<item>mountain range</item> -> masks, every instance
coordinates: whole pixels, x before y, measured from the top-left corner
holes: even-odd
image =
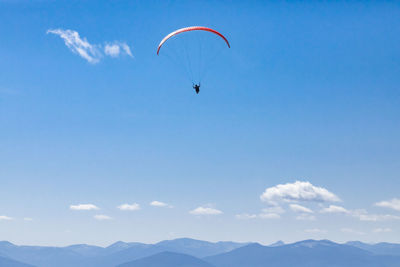
[[[63,247],[25,246],[18,246],[6,241],[0,242],[0,266],[9,267],[134,267],[251,267],[305,267],[336,266],[347,267],[396,267],[400,266],[400,244],[383,243],[371,244],[354,241],[341,244],[326,240],[306,240],[290,244],[286,244],[280,241],[268,246],[255,243],[217,242],[215,243],[185,238],[162,241],[155,244],[146,244],[134,242],[128,243],[120,241],[107,247],[103,247],[80,244]]]

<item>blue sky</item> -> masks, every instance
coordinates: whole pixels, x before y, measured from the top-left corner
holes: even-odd
[[[208,240],[256,241],[267,244],[280,239],[288,242],[309,238],[326,238],[340,242],[351,240],[400,242],[399,226],[400,108],[400,5],[393,1],[383,3],[360,1],[266,3],[262,1],[97,1],[0,1],[0,196],[0,238],[20,244],[64,245],[74,243],[109,244],[117,240],[151,242],[180,237],[190,237]],[[156,47],[164,36],[175,29],[194,25],[210,26],[225,34],[232,46],[219,57],[217,65],[202,83],[201,94],[196,95],[185,77],[162,57],[156,57]],[[96,60],[87,60],[67,47],[60,35],[69,29],[95,50]],[[149,205],[154,201],[166,203],[164,207]]]

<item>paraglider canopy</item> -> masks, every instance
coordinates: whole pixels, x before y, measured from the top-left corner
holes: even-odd
[[[207,27],[199,26],[193,26],[191,27],[187,27],[179,29],[173,32],[172,32],[165,37],[163,39],[160,43],[157,50],[157,55],[158,55],[161,48],[166,41],[170,38],[178,34],[190,31],[207,31],[215,34],[221,37],[226,43],[229,48],[230,48],[230,46],[229,42],[224,35],[223,35],[217,31]]]

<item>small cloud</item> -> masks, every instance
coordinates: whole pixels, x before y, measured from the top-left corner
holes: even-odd
[[[369,221],[373,222],[382,221],[396,220],[400,220],[400,216],[398,216],[387,214],[369,214],[366,210],[362,209],[358,210],[355,210],[351,212],[351,214],[352,216],[357,218],[362,221]]]
[[[104,53],[109,56],[114,57],[114,58],[120,56],[121,54],[125,54],[131,57],[133,57],[133,56],[129,47],[126,43],[120,42],[115,42],[111,44],[106,44],[104,48]]]
[[[112,217],[105,215],[96,215],[93,217],[97,220],[112,220]]]
[[[290,207],[292,211],[300,213],[312,213],[314,212],[310,209],[306,207],[296,204],[290,204]]]
[[[117,207],[119,209],[125,211],[134,211],[139,210],[141,209],[139,204],[135,203],[131,204],[123,204]]]
[[[172,208],[172,206],[166,203],[158,201],[153,201],[149,204],[152,206],[157,207],[167,207]]]
[[[388,201],[383,201],[373,204],[376,206],[380,207],[389,208],[398,211],[400,211],[400,199],[394,198]]]
[[[324,213],[345,213],[345,214],[349,213],[349,211],[343,207],[339,206],[331,205],[329,207],[325,208],[324,208],[319,212]]]
[[[304,201],[307,202],[336,202],[341,201],[337,196],[326,189],[321,187],[314,186],[309,182],[305,181],[297,181],[293,183],[280,184],[273,187],[267,188],[264,193],[260,196],[261,200],[270,204],[271,205],[277,205],[277,203],[282,202]]]
[[[298,216],[297,215],[296,220],[309,221],[313,221],[317,218],[315,216],[308,214],[302,214]]]
[[[250,214],[246,213],[235,215],[236,219],[246,220],[259,218],[260,219],[277,219],[281,218],[280,214],[278,213],[284,213],[284,210],[282,209],[263,209],[261,213],[259,214]],[[272,212],[275,211],[277,212]]]
[[[254,219],[258,217],[256,214],[249,214],[245,213],[243,214],[239,214],[235,215],[235,218],[241,220],[243,220]]]
[[[22,219],[25,221],[33,221],[33,219],[29,217],[26,217]]]
[[[360,231],[355,230],[350,228],[343,228],[342,227],[341,232],[351,234],[361,235],[365,235],[365,233]]]
[[[258,215],[260,217],[258,218],[265,219],[278,219],[282,217],[279,214],[275,213],[262,213]]]
[[[125,53],[131,57],[133,57],[130,47],[125,43],[121,43],[120,45],[121,47],[125,52]]]
[[[0,217],[0,221],[6,221],[13,220],[13,218],[12,217],[8,217],[8,216],[3,215],[1,216]]]
[[[70,209],[73,210],[98,210],[100,209],[96,206],[92,204],[80,204],[76,205],[70,205]]]
[[[199,207],[195,209],[190,211],[189,213],[195,215],[218,215],[223,213],[223,212],[217,209],[208,207]]]
[[[272,213],[281,214],[285,213],[285,210],[280,206],[273,206],[266,208],[262,209],[262,212],[265,213]]]
[[[327,231],[322,229],[314,228],[312,229],[308,229],[304,230],[304,232],[312,234],[319,234],[326,233]]]
[[[105,54],[110,56],[113,57],[118,57],[120,53],[120,49],[119,45],[115,44],[110,45],[108,44],[107,44],[104,49]]]
[[[392,229],[390,228],[377,228],[372,231],[375,233],[387,233],[392,232]]]

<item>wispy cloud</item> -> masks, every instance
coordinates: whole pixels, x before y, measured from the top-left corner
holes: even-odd
[[[351,211],[351,215],[357,218],[362,221],[369,221],[374,222],[383,221],[396,220],[400,220],[400,216],[393,215],[389,214],[369,214],[366,210],[362,209],[358,210]]]
[[[387,233],[392,232],[392,229],[390,228],[377,228],[372,231],[375,233]]]
[[[80,36],[80,34],[76,31],[68,29],[49,29],[46,34],[53,34],[57,35],[64,40],[65,45],[74,53],[79,55],[90,63],[94,64],[99,62],[103,56],[109,56],[115,58],[124,55],[128,56],[133,57],[130,47],[124,42],[120,42],[116,41],[112,42],[108,42],[104,45],[98,44],[92,44],[85,38]]]
[[[71,30],[55,29],[51,29],[46,32],[49,33],[54,34],[59,36],[63,39],[65,44],[72,52],[77,54],[91,63],[98,63],[101,57],[101,54],[99,50],[96,46],[89,43],[85,38],[81,38],[78,32]]]
[[[2,215],[0,215],[0,221],[4,221],[13,220],[13,218],[8,216]]]
[[[141,209],[140,205],[138,203],[134,203],[132,204],[123,204],[117,207],[119,209],[125,211],[136,211]]]
[[[324,208],[319,212],[324,213],[343,213],[348,214],[349,212],[348,210],[343,207],[334,205],[330,205],[329,207]]]
[[[271,207],[264,208],[262,209],[262,213],[272,213],[281,214],[285,213],[285,210],[280,206],[269,206]]]
[[[22,219],[25,221],[33,221],[33,219],[29,217],[26,217]]]
[[[308,229],[304,230],[304,232],[312,234],[319,234],[326,233],[327,231],[322,229],[316,228],[311,228],[313,229]]]
[[[261,200],[271,205],[276,205],[280,202],[291,202],[295,201],[316,202],[336,202],[340,201],[339,197],[324,188],[315,186],[309,182],[305,181],[297,181],[293,183],[280,184],[273,187],[267,188],[264,193],[260,196]]]
[[[118,57],[123,54],[133,57],[130,47],[125,43],[123,42],[115,42],[111,44],[106,44],[104,47],[104,53],[109,56],[114,57]]]
[[[190,211],[189,213],[195,215],[219,215],[223,213],[223,212],[217,209],[209,207],[203,207],[201,206],[195,209]]]
[[[274,207],[271,207],[263,209],[262,209],[261,213],[257,214],[252,214],[244,213],[235,215],[236,219],[242,220],[255,219],[257,218],[262,219],[277,219],[281,218],[281,214],[285,212],[285,210],[278,206]]]
[[[383,201],[373,204],[376,206],[380,207],[389,208],[398,211],[400,211],[400,199],[394,198],[388,201]]]
[[[312,213],[314,212],[310,209],[306,207],[296,204],[290,204],[290,209],[295,212],[302,213]]]
[[[254,214],[250,214],[244,213],[243,214],[239,214],[235,215],[235,218],[241,220],[245,220],[254,219],[258,218],[258,215]]]
[[[96,205],[92,204],[80,204],[76,205],[70,205],[70,209],[73,210],[99,210],[99,209]]]
[[[174,207],[166,203],[159,201],[153,201],[149,204],[152,206],[157,207],[167,207],[171,208]]]
[[[313,215],[307,214],[300,214],[302,215],[296,216],[296,220],[307,221],[313,221],[317,218]]]
[[[361,235],[365,235],[365,233],[361,231],[359,231],[349,228],[343,228],[342,227],[341,232],[351,234]]]
[[[282,217],[279,214],[275,213],[262,213],[258,215],[259,218],[264,219],[278,219]]]
[[[99,221],[106,220],[112,220],[113,218],[107,215],[105,215],[99,214],[101,215],[96,215],[93,217],[97,220],[101,220]]]

